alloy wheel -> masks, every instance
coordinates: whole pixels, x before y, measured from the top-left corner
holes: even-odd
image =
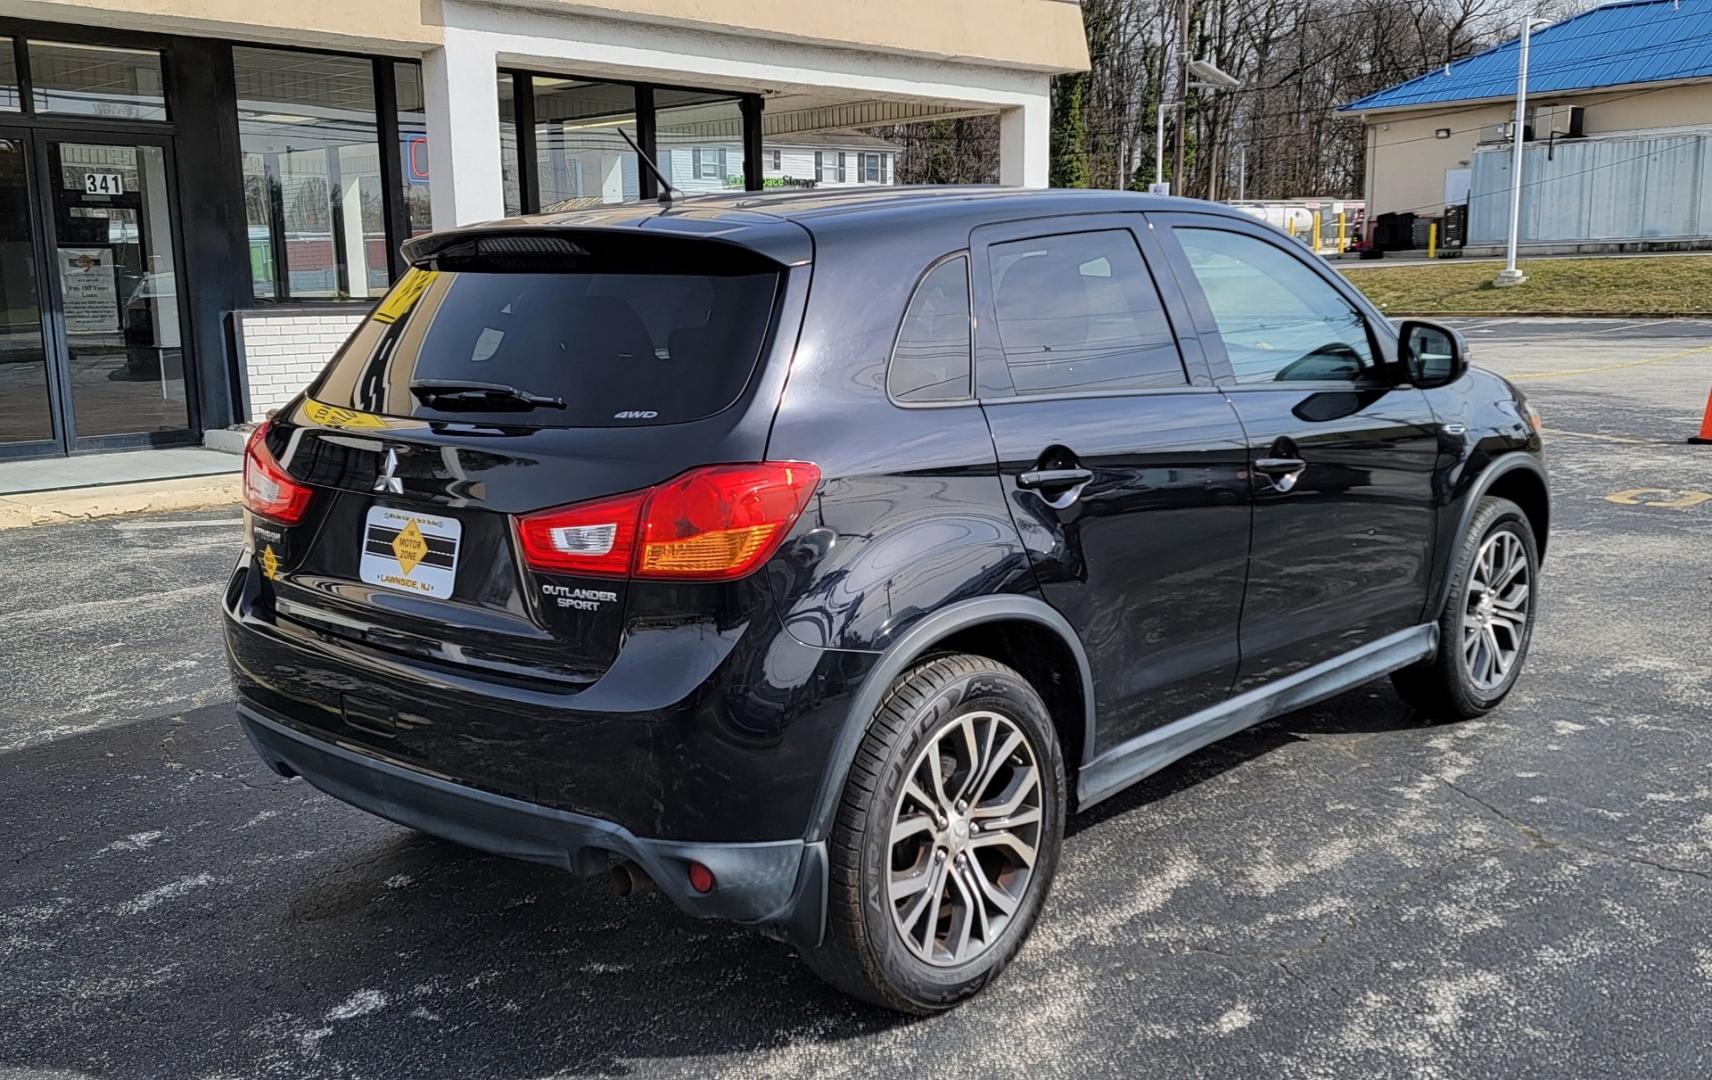
[[[1520,537],[1505,529],[1489,535],[1478,551],[1471,573],[1464,605],[1462,647],[1467,673],[1476,688],[1487,693],[1502,686],[1520,659],[1530,607],[1531,585],[1527,552]]]
[[[889,838],[889,904],[895,929],[914,956],[937,967],[966,963],[997,942],[1020,906],[1032,881],[1043,821],[1042,784],[1034,749],[1014,722],[992,711],[974,711],[961,715],[932,736],[913,762],[894,811]]]

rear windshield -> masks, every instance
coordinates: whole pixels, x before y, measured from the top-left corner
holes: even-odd
[[[771,320],[781,277],[777,266],[746,258],[738,265],[663,266],[657,258],[632,267],[601,258],[601,265],[542,270],[538,261],[524,269],[463,263],[461,270],[412,268],[349,340],[309,394],[320,402],[383,415],[531,427],[586,427],[667,424],[703,418],[728,407],[740,395],[755,369]]]

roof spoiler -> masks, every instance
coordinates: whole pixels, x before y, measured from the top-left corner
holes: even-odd
[[[402,244],[402,255],[412,267],[439,270],[480,270],[498,272],[570,272],[622,266],[627,272],[669,272],[693,265],[697,272],[747,273],[774,269],[807,261],[791,258],[792,252],[776,251],[777,244],[751,244],[726,236],[626,227],[620,228],[580,227],[537,224],[524,226],[476,226],[415,237]]]

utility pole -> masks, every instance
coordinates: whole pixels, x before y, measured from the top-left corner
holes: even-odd
[[[1238,175],[1238,202],[1246,201],[1246,177],[1247,151],[1246,141],[1238,145],[1239,160]]]
[[[1517,267],[1519,232],[1519,221],[1523,175],[1525,116],[1531,28],[1537,24],[1530,11],[1525,10],[1521,22],[1515,114],[1512,134],[1511,195],[1506,267],[1495,277],[1494,284],[1499,288],[1525,283],[1526,277]]]
[[[1188,99],[1190,0],[1182,0],[1181,9],[1178,59],[1179,93],[1178,97],[1172,181],[1172,194],[1184,195],[1183,180],[1185,149],[1186,108]]]

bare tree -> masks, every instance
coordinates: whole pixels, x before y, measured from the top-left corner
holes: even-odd
[[[1206,59],[1243,80],[1241,88],[1224,93],[1189,89],[1183,127],[1185,194],[1230,198],[1243,186],[1248,197],[1353,196],[1362,189],[1365,133],[1359,121],[1339,115],[1336,108],[1364,95],[1440,67],[1515,36],[1515,10],[1506,0],[1081,0],[1091,59],[1090,72],[1059,78],[1054,91],[1054,176],[1096,187],[1144,187],[1156,170],[1153,134],[1158,109],[1167,108],[1168,147],[1176,138],[1174,101],[1185,95],[1176,73],[1183,57]],[[981,182],[997,177],[997,124],[993,117],[892,127],[878,132],[902,144],[898,176],[904,182]],[[1595,0],[1540,0],[1535,12],[1554,21],[1594,6]],[[1186,7],[1188,34],[1181,31]]]

